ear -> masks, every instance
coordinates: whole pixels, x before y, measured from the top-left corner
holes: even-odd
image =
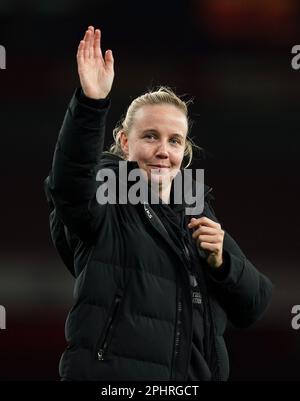
[[[119,136],[121,147],[125,155],[128,156],[129,151],[128,148],[128,138],[127,134],[123,131],[122,130],[119,134]]]

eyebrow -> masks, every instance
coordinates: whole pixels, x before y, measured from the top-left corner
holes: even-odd
[[[153,132],[159,134],[159,131],[155,130],[157,129],[150,128],[142,131],[143,134],[147,132]],[[175,136],[179,137],[184,138],[184,135],[179,133],[173,133],[169,135],[171,136]]]

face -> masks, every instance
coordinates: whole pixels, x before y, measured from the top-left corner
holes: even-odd
[[[147,177],[153,181],[164,182],[171,182],[178,172],[181,166],[184,154],[186,137],[188,129],[187,118],[183,112],[175,106],[162,104],[164,105],[146,105],[139,108],[135,114],[133,126],[127,136],[123,131],[120,138],[123,151],[127,155],[127,159],[131,161],[137,161],[139,168],[146,173]]]

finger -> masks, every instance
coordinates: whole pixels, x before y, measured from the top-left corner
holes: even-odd
[[[197,219],[193,217],[188,225],[189,228],[191,228],[198,225],[202,225],[211,227],[220,228],[221,228],[221,225],[208,218],[204,216],[202,217]]]
[[[220,229],[212,228],[204,226],[202,226],[196,230],[192,233],[192,237],[195,238],[199,237],[199,235],[204,235],[215,236],[215,235],[219,237],[221,242],[222,241],[223,241],[225,231],[224,233],[224,231]]]
[[[97,28],[95,32],[94,47],[94,55],[96,58],[103,59],[102,54],[100,42],[101,38],[101,31],[98,29]]]
[[[218,235],[201,235],[197,237],[200,242],[205,242],[213,244],[221,243],[222,242],[222,238]]]
[[[105,53],[105,63],[107,68],[111,71],[113,71],[114,65],[114,60],[113,55],[111,50],[107,50]]]
[[[80,54],[81,58],[82,56],[82,61],[84,61],[85,53],[86,42],[88,37],[88,30],[86,30],[84,36],[82,41],[81,39],[78,49],[77,58],[79,55],[79,49],[80,51],[81,52],[83,53],[81,53]]]
[[[83,63],[84,59],[84,47],[85,43],[84,40],[81,40],[78,47],[77,54],[78,65],[82,63]]]
[[[199,226],[200,224],[200,218],[192,218],[188,224],[189,229],[190,228],[193,228]]]
[[[88,37],[88,31],[90,30],[86,30],[85,33],[83,40],[86,41]]]
[[[195,233],[195,235],[198,236],[201,234],[208,234],[213,235],[217,233],[215,232],[218,232],[216,228],[209,227],[207,226],[201,225],[197,227],[199,228],[191,228],[191,230],[195,230],[192,233],[193,237]]]
[[[200,242],[202,243],[199,243],[200,248],[204,249],[203,250],[211,252],[217,254],[219,252],[219,248],[214,244],[209,243],[205,242]]]
[[[88,59],[89,57],[89,46],[91,31],[89,30],[87,30],[85,35],[84,46],[84,59]]]
[[[94,57],[94,43],[95,37],[94,32],[94,28],[93,26],[89,26],[90,35],[89,46],[89,57],[92,58]]]
[[[89,58],[93,58],[94,54],[94,28],[93,26],[89,26],[88,31],[89,29],[90,34],[89,35]]]
[[[212,227],[221,228],[220,224],[212,220],[205,216],[200,217],[202,218],[195,219],[197,218],[192,218],[189,224],[192,227],[196,225],[202,224],[200,225]]]

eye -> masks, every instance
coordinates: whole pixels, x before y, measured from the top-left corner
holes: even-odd
[[[155,139],[156,136],[152,133],[148,133],[144,135],[144,138],[151,139]]]
[[[171,138],[170,141],[174,144],[181,144],[181,140],[177,138],[173,137],[175,138]]]

